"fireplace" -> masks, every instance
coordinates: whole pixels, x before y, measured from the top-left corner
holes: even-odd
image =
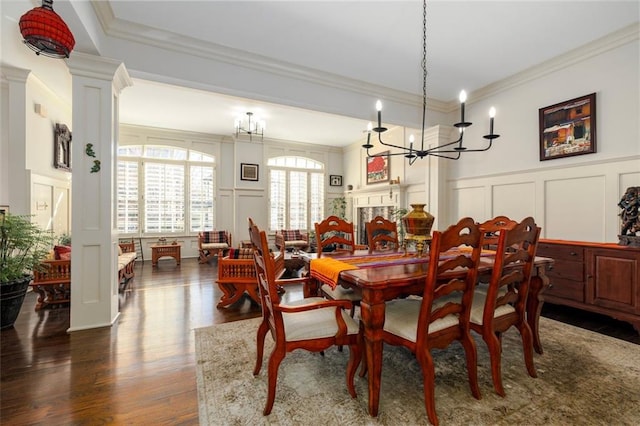
[[[357,234],[358,244],[368,244],[366,232],[365,223],[370,221],[377,216],[381,216],[389,220],[394,220],[390,217],[393,211],[393,206],[372,206],[368,207],[362,207],[358,208]]]

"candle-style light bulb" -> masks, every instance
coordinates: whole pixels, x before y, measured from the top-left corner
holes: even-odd
[[[382,104],[380,100],[377,100],[376,105],[377,114],[378,124],[378,128],[380,128],[382,127],[381,122],[381,116]]]
[[[490,121],[490,130],[489,134],[492,135],[493,135],[494,125],[494,119],[496,112],[495,108],[493,107],[491,107],[489,111]]]
[[[462,90],[459,95],[459,100],[461,104],[461,123],[464,123],[465,121],[464,117],[465,115],[465,104],[467,97],[466,91]]]
[[[371,132],[373,128],[372,124],[370,121],[367,126],[367,145],[371,144],[370,143],[370,140]]]

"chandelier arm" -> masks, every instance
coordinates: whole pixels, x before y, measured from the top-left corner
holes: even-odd
[[[452,143],[433,148],[429,151],[434,151],[440,153],[452,153],[456,152],[461,155],[461,150],[456,149],[450,150],[439,151],[439,149],[447,146],[456,142],[452,142]],[[486,138],[490,141],[487,147],[480,149],[464,149],[464,152],[479,152],[488,151],[492,146],[492,140],[496,138],[491,137],[493,138]]]
[[[381,133],[378,133],[378,138],[380,143],[385,146],[390,147],[396,148],[398,149],[407,150],[407,148],[406,147],[392,144],[383,142],[381,138]],[[406,153],[402,153],[400,154],[404,154]]]
[[[487,151],[491,148],[492,144],[492,142],[490,139],[488,146],[482,149],[465,149],[464,152],[480,152]],[[441,151],[444,152],[459,152],[461,151],[452,150],[450,151]]]
[[[440,152],[431,152],[427,155],[453,160],[457,160],[461,158],[461,153],[460,151],[442,151],[442,153],[446,153],[449,152],[453,153],[455,152],[457,154],[454,156],[449,156],[443,155],[442,156]]]
[[[382,157],[398,156],[401,155],[405,156],[410,155],[406,152],[392,152],[394,153],[388,152],[383,153],[371,154],[369,153],[369,149],[367,149],[367,157],[371,158]]]
[[[462,138],[459,138],[459,139],[434,147],[423,150],[421,150],[428,153],[432,152],[436,152],[439,150],[455,144],[457,144],[461,142]],[[456,150],[446,150],[448,151],[443,151],[446,152],[460,152]]]

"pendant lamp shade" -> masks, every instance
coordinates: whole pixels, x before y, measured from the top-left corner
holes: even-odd
[[[56,58],[68,58],[75,45],[75,40],[71,32],[66,24],[58,14],[54,12],[52,6],[53,0],[43,0],[41,7],[34,8],[26,13],[20,18],[19,25],[21,33],[24,39],[24,43],[30,48],[35,51],[37,55],[42,54],[49,57]]]

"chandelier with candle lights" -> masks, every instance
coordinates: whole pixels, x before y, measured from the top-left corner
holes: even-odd
[[[401,155],[407,158],[411,166],[418,158],[423,159],[428,156],[434,156],[458,161],[462,153],[487,151],[491,148],[493,140],[501,136],[494,133],[494,126],[495,108],[491,107],[489,113],[490,119],[489,134],[482,136],[489,141],[485,148],[477,149],[469,149],[463,145],[464,133],[466,128],[473,124],[465,120],[465,104],[467,96],[465,90],[461,91],[459,98],[461,105],[461,121],[453,125],[459,130],[459,138],[453,141],[433,147],[425,147],[425,140],[426,104],[427,99],[426,84],[427,71],[426,64],[426,0],[423,0],[423,25],[422,40],[423,51],[422,61],[423,81],[422,120],[421,143],[419,148],[414,146],[414,136],[410,135],[409,148],[382,141],[381,135],[388,129],[382,126],[382,104],[380,100],[376,101],[377,117],[377,128],[369,123],[367,129],[367,142],[361,146],[366,149],[367,157],[384,157]],[[387,151],[383,153],[373,154],[369,150],[375,146],[371,143],[371,131],[378,133],[379,144],[397,151]]]
[[[257,118],[253,118],[253,112],[246,112],[247,119],[245,120],[241,117],[236,118],[234,124],[236,132],[236,137],[242,134],[248,134],[251,142],[253,135],[261,136],[260,137],[263,141],[264,132],[266,125],[265,121]]]

